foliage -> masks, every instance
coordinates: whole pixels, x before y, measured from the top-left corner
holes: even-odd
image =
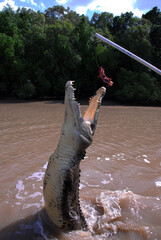
[[[132,12],[128,12],[119,16],[115,16],[111,13],[106,12],[98,13],[94,13],[90,21],[88,18],[62,6],[57,5],[46,9],[44,14],[40,11],[36,12],[30,9],[19,8],[15,13],[9,5],[0,12],[0,97],[8,97],[12,96],[22,98],[57,97],[62,98],[64,95],[64,86],[67,80],[75,80],[75,84],[77,88],[77,95],[82,98],[91,95],[97,88],[103,84],[97,77],[98,75],[99,66],[103,67],[108,76],[113,78],[114,86],[109,91],[108,97],[124,102],[133,103],[154,104],[161,103],[161,79],[159,76],[137,62],[95,38],[93,33],[97,32],[117,43],[161,69],[161,11],[156,7],[151,10],[140,18],[134,17]]]
[[[141,102],[145,104],[156,103],[158,103],[161,99],[159,87],[155,83],[156,79],[151,77],[150,75],[144,72],[140,74],[135,72],[129,71],[123,68],[121,68],[118,78],[120,88],[118,89],[116,93],[117,99],[123,102],[130,103],[130,104],[139,103]]]

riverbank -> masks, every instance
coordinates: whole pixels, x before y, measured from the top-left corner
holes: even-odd
[[[0,99],[0,104],[6,104],[11,103],[9,104],[22,103],[28,103],[37,102],[54,103],[59,103],[64,104],[64,99],[63,97],[61,98],[48,98],[30,99],[24,99],[12,98],[8,98]],[[156,104],[152,103],[154,104],[132,103],[122,102],[115,100],[110,100],[105,99],[104,101],[103,99],[102,105],[117,106],[134,106],[157,107],[161,107],[161,105],[160,103]],[[88,105],[89,100],[87,99],[75,99],[82,105]]]

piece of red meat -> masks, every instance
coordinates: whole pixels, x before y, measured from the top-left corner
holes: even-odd
[[[108,87],[112,87],[113,85],[112,78],[108,78],[105,74],[104,69],[101,67],[100,66],[99,74],[98,78],[101,78],[105,84],[106,83],[108,86]]]

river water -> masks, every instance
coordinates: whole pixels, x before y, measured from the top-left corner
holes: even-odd
[[[1,214],[0,221],[0,239],[5,240],[9,239],[16,240],[28,240],[59,239],[68,240],[95,239],[99,240],[106,239],[118,240],[127,239],[134,240],[146,239],[157,240],[161,239],[161,108],[157,107],[146,107],[109,105],[105,103],[101,106],[97,127],[92,145],[88,149],[85,159],[81,163],[81,179],[80,190],[81,206],[89,227],[89,232],[75,231],[67,233],[54,232],[53,236],[42,226],[40,214],[43,202],[42,189],[42,184],[44,172],[46,168],[48,159],[56,147],[60,134],[60,130],[64,117],[64,106],[63,102],[42,101],[38,102],[10,103],[0,102],[0,210]],[[81,108],[83,113],[87,106],[84,104]]]

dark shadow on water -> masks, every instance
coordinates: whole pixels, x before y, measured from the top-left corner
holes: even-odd
[[[54,229],[54,232],[51,236],[51,230],[48,226],[48,225],[43,222],[42,224],[42,218],[43,210],[41,210],[36,213],[32,215],[13,223],[3,229],[0,230],[0,240],[45,240],[49,238],[54,240],[58,238],[61,234],[61,231],[57,229]]]
[[[45,239],[42,234],[41,231],[40,213],[40,212],[37,213],[24,219],[18,220],[20,221],[15,222],[1,230],[0,231],[0,240],[39,240],[43,240]]]

